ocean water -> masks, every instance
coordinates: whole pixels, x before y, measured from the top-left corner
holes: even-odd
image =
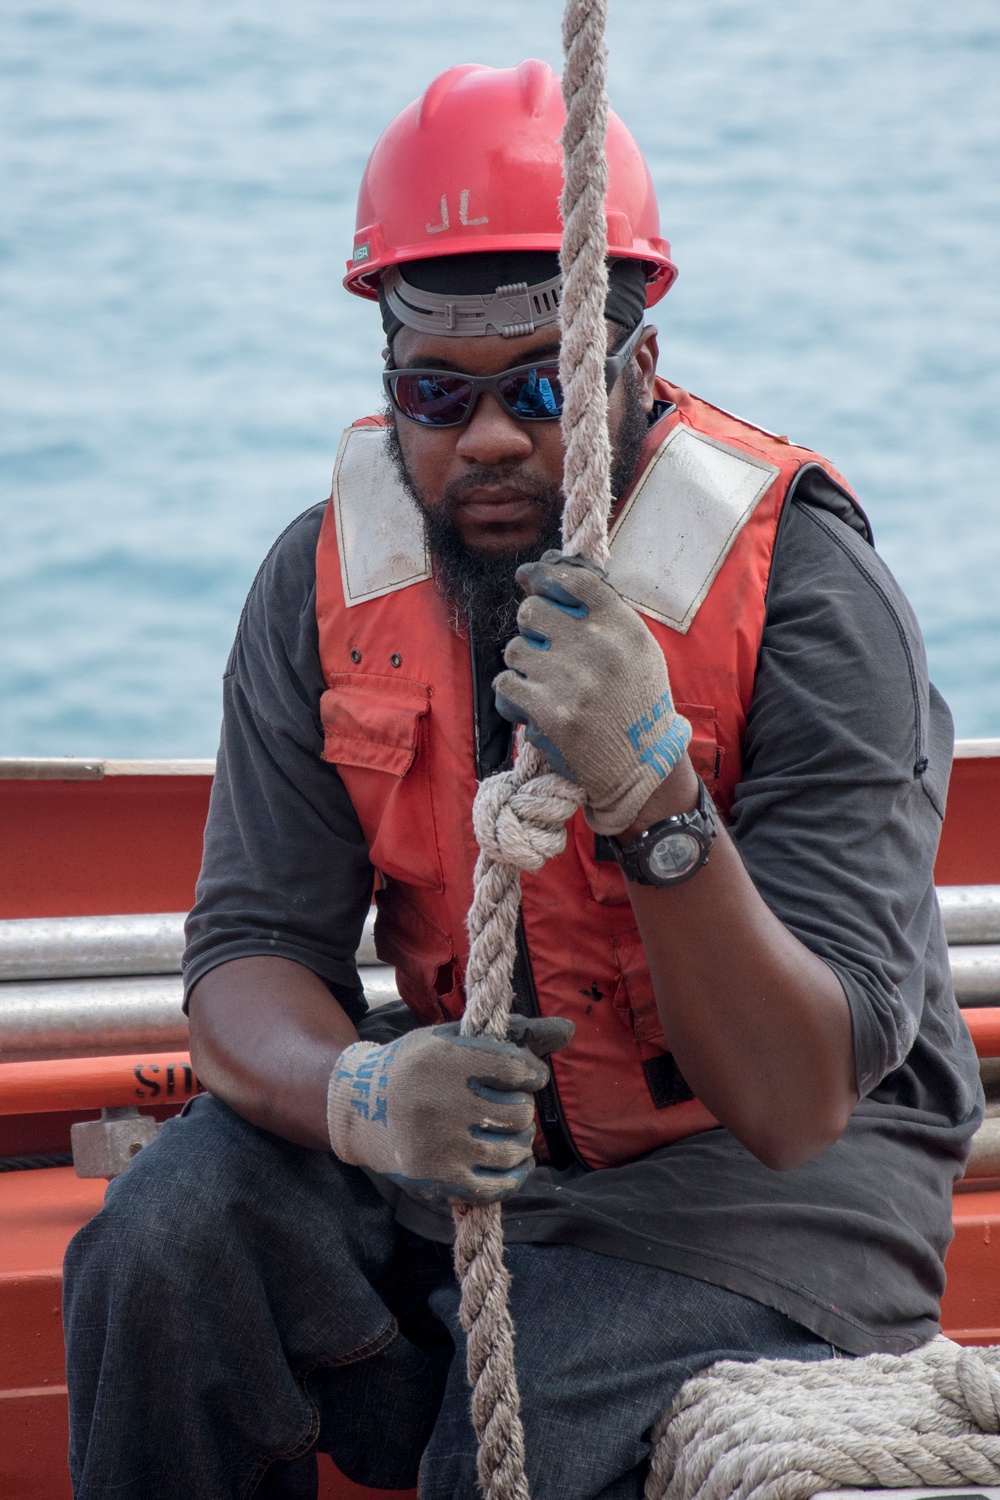
[[[326,495],[340,428],[378,402],[380,333],[374,309],[340,290],[360,169],[379,130],[445,66],[468,60],[506,66],[533,54],[558,65],[560,5],[553,0],[373,0],[365,7],[340,0],[6,0],[0,21],[0,754],[208,755],[217,741],[219,682],[244,595],[269,542],[297,512]],[[934,671],[963,735],[1000,735],[1000,88],[1000,11],[993,0],[870,0],[863,6],[796,0],[610,0],[611,100],[647,152],[681,277],[656,312],[667,375],[710,400],[827,453],[858,488],[884,554],[915,602]]]

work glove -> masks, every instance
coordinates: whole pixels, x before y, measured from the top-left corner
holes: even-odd
[[[685,752],[692,734],[689,722],[674,711],[666,665],[659,646],[636,611],[620,596],[601,569],[587,560],[549,551],[538,561],[520,566],[515,577],[527,595],[518,612],[518,633],[503,653],[508,669],[494,680],[497,710],[513,724],[525,723],[527,739],[542,751],[555,769],[580,785],[586,796],[584,815],[595,832],[612,836],[625,830]]]
[[[360,1041],[347,1047],[338,1060],[329,1084],[327,1108],[331,1148],[342,1161],[370,1169],[433,1201],[494,1202],[520,1189],[533,1167],[534,1094],[549,1081],[549,1068],[542,1058],[568,1044],[575,1028],[568,1019],[513,1017],[505,1041],[489,1036],[461,1036],[458,1022],[418,1029],[388,1044]]]

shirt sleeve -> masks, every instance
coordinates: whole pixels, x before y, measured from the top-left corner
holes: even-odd
[[[865,1097],[905,1060],[918,1034],[928,996],[929,961],[939,991],[934,1002],[957,1017],[932,878],[953,747],[951,719],[943,700],[929,684],[924,649],[914,615],[890,573],[864,537],[832,512],[797,497],[787,507],[775,553],[756,683],[745,736],[743,769],[732,809],[731,829],[747,868],[767,903],[790,930],[836,972],[845,992],[852,1016],[858,1092]]]
[[[224,678],[222,735],[206,830],[202,869],[187,926],[185,995],[210,968],[233,959],[263,955],[287,958],[310,968],[326,982],[354,1020],[366,1011],[354,958],[372,893],[374,874],[356,814],[336,769],[322,761],[323,736],[318,707],[323,688],[315,613],[315,553],[324,507],[317,505],[290,525],[266,557],[248,597]]]

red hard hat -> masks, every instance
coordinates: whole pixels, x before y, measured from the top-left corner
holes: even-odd
[[[366,166],[359,192],[354,250],[343,285],[354,294],[375,300],[381,271],[400,263],[443,255],[514,250],[559,251],[562,233],[559,203],[562,184],[561,132],[565,118],[560,80],[547,63],[531,59],[510,70],[474,65],[455,66],[437,77],[422,95],[392,121],[376,144]],[[658,208],[648,167],[633,137],[615,114],[609,112],[607,136],[608,186],[606,201],[609,255],[648,262],[647,306],[659,301],[676,277],[668,243],[660,237]]]

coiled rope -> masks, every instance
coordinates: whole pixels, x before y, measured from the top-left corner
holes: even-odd
[[[563,135],[564,165],[560,376],[564,395],[562,430],[565,445],[563,550],[607,564],[607,519],[610,507],[610,456],[604,364],[606,353],[607,238],[604,202],[606,189],[606,0],[567,0],[563,24],[565,125]],[[480,849],[468,922],[470,954],[466,975],[467,1003],[462,1022],[463,1034],[505,1036],[510,1013],[521,870],[535,871],[565,847],[565,822],[582,804],[580,788],[550,770],[545,758],[521,736],[514,769],[483,781],[474,802],[473,822]],[[529,1500],[508,1299],[509,1275],[503,1263],[500,1206],[458,1206],[454,1210],[456,1225],[455,1265],[462,1284],[460,1319],[467,1338],[473,1421],[479,1443],[478,1476],[485,1500]]]
[[[940,1336],[912,1353],[820,1362],[763,1360],[750,1364],[722,1362],[687,1381],[652,1433],[656,1446],[645,1491],[646,1500],[804,1500],[822,1490],[850,1487],[888,1488],[998,1485],[1000,1476],[1000,1348],[970,1349]]]
[[[687,1382],[656,1426],[645,1500],[803,1500],[829,1487],[1000,1484],[1000,1349],[966,1350],[941,1337],[912,1353],[823,1362],[767,1361],[719,1364]],[[565,105],[560,378],[563,390],[564,485],[563,549],[607,566],[610,502],[610,449],[605,381],[607,265],[606,196],[606,0],[567,0],[563,24]],[[470,941],[463,1033],[505,1036],[510,1013],[521,870],[535,871],[565,847],[565,823],[582,804],[580,788],[555,773],[521,734],[514,768],[481,783],[472,815],[480,849],[468,922]],[[467,1337],[473,1420],[479,1444],[478,1475],[485,1500],[529,1500],[502,1235],[500,1206],[456,1206],[455,1265],[462,1284],[460,1318]]]

